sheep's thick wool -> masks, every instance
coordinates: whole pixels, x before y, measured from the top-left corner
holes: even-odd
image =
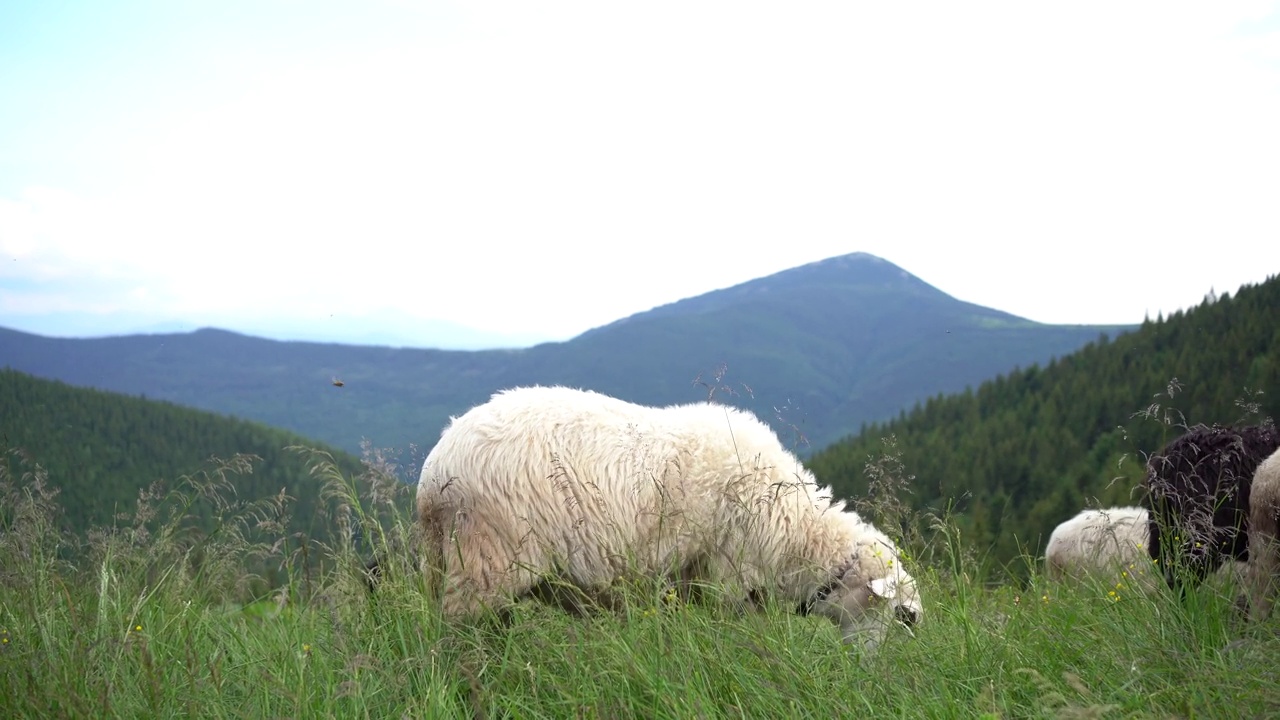
[[[1149,513],[1144,507],[1113,507],[1102,509],[1086,509],[1055,527],[1045,548],[1045,575],[1052,581],[1082,581],[1088,579],[1105,582],[1113,590],[1122,594],[1130,591],[1149,592],[1163,585],[1162,575],[1149,556],[1147,545],[1149,541]],[[1240,584],[1244,581],[1246,563],[1231,561],[1223,564],[1217,573],[1223,582]]]
[[[1249,555],[1250,615],[1252,619],[1262,621],[1272,613],[1276,593],[1280,588],[1280,451],[1276,451],[1260,464],[1254,476],[1251,489]]]
[[[547,588],[571,588],[574,596],[606,605],[617,580],[630,573],[669,579],[683,588],[711,582],[744,599],[769,595],[830,618],[842,628],[846,641],[875,647],[896,619],[911,624],[923,614],[917,587],[889,538],[830,496],[768,426],[748,411],[708,402],[659,408],[637,405],[591,391],[537,386],[506,390],[451,421],[423,465],[417,493],[417,511],[423,529],[425,569],[438,574],[445,616],[468,616],[487,606],[499,610],[522,595],[565,600],[565,593],[546,593]]]
[[[1158,576],[1148,555],[1148,512],[1142,507],[1114,507],[1106,509],[1087,509],[1058,525],[1051,534],[1045,550],[1045,573],[1050,580],[1097,578],[1147,590],[1158,584]]]
[[[1249,511],[1252,481],[1259,464],[1280,447],[1280,436],[1273,425],[1226,427],[1197,425],[1168,444],[1148,460],[1146,481],[1149,537],[1148,555],[1159,563],[1170,586],[1178,586],[1183,578],[1198,583],[1229,559],[1248,561]]]

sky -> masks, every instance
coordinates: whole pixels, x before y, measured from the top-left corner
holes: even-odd
[[[406,336],[455,325],[506,337],[560,340],[637,312],[821,259],[858,251],[879,255],[959,299],[1048,323],[1131,323],[1198,304],[1209,290],[1232,291],[1280,272],[1280,2],[1121,2],[699,2],[309,0],[6,0],[0,11],[0,325],[56,335],[181,322],[238,329],[358,326],[396,329]]]

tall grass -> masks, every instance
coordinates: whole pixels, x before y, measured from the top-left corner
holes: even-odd
[[[59,528],[56,495],[40,467],[14,452],[0,466],[0,704],[4,717],[461,717],[548,718],[851,717],[944,718],[1135,717],[1280,717],[1280,641],[1277,624],[1247,625],[1234,612],[1235,587],[1209,583],[1179,599],[1171,593],[1133,594],[1107,583],[1049,586],[1033,566],[1025,586],[989,587],[980,557],[946,516],[928,518],[928,531],[902,540],[927,607],[914,638],[895,632],[874,656],[862,657],[842,644],[833,624],[772,605],[759,614],[738,614],[715,603],[684,605],[663,585],[641,579],[625,586],[623,609],[579,619],[535,602],[518,605],[509,627],[442,624],[411,557],[414,530],[406,486],[382,454],[367,452],[365,474],[345,477],[323,453],[307,452],[335,531],[325,542],[283,534],[287,495],[245,505],[234,501],[229,489],[253,461],[239,456],[186,479],[162,496],[144,490],[131,521],[78,538]],[[890,444],[874,465],[877,493],[892,497],[908,479]],[[197,497],[213,500],[218,524],[208,535],[188,533],[181,511]],[[372,551],[384,555],[384,572],[375,594],[366,591],[363,562]],[[886,500],[879,510],[898,519],[909,510]]]

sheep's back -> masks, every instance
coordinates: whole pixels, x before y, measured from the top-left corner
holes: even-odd
[[[749,413],[706,402],[655,409],[594,393],[565,388],[537,387],[505,391],[451,421],[422,467],[418,490],[419,511],[424,514],[442,515],[464,510],[511,529],[513,543],[521,532],[553,539],[565,553],[605,547],[601,552],[621,552],[642,548],[660,562],[669,555],[737,541],[744,528],[738,519],[772,491],[776,495],[779,476],[812,481],[794,456],[784,449],[771,429]]]

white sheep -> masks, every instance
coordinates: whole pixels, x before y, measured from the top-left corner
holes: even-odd
[[[1129,585],[1139,590],[1148,591],[1162,582],[1162,577],[1154,571],[1146,547],[1148,540],[1148,512],[1141,507],[1114,507],[1107,509],[1087,509],[1058,525],[1051,534],[1045,550],[1045,574],[1049,580],[1081,580],[1089,578]]]
[[[890,539],[830,496],[768,426],[748,411],[706,402],[660,408],[637,405],[590,391],[537,386],[505,390],[450,422],[424,463],[417,492],[417,506],[424,537],[424,571],[442,587],[441,608],[447,618],[472,616],[485,607],[501,610],[524,595],[549,600],[548,588],[565,587],[594,602],[608,602],[616,583],[629,572],[690,586],[707,582],[731,589],[735,598],[771,596],[832,620],[841,628],[843,641],[875,649],[891,625],[914,625],[924,612],[918,590]]]
[[[1147,547],[1149,540],[1149,512],[1143,507],[1113,507],[1105,509],[1087,509],[1058,525],[1051,534],[1045,550],[1045,575],[1050,580],[1100,580],[1118,585],[1120,590],[1129,589],[1147,593],[1164,584],[1162,575],[1154,566]],[[1243,582],[1246,564],[1241,562],[1226,562],[1216,571],[1221,582]]]
[[[1266,619],[1272,611],[1280,578],[1280,449],[1265,459],[1258,467],[1252,481],[1250,502],[1249,567],[1249,603],[1251,619],[1259,621]]]

